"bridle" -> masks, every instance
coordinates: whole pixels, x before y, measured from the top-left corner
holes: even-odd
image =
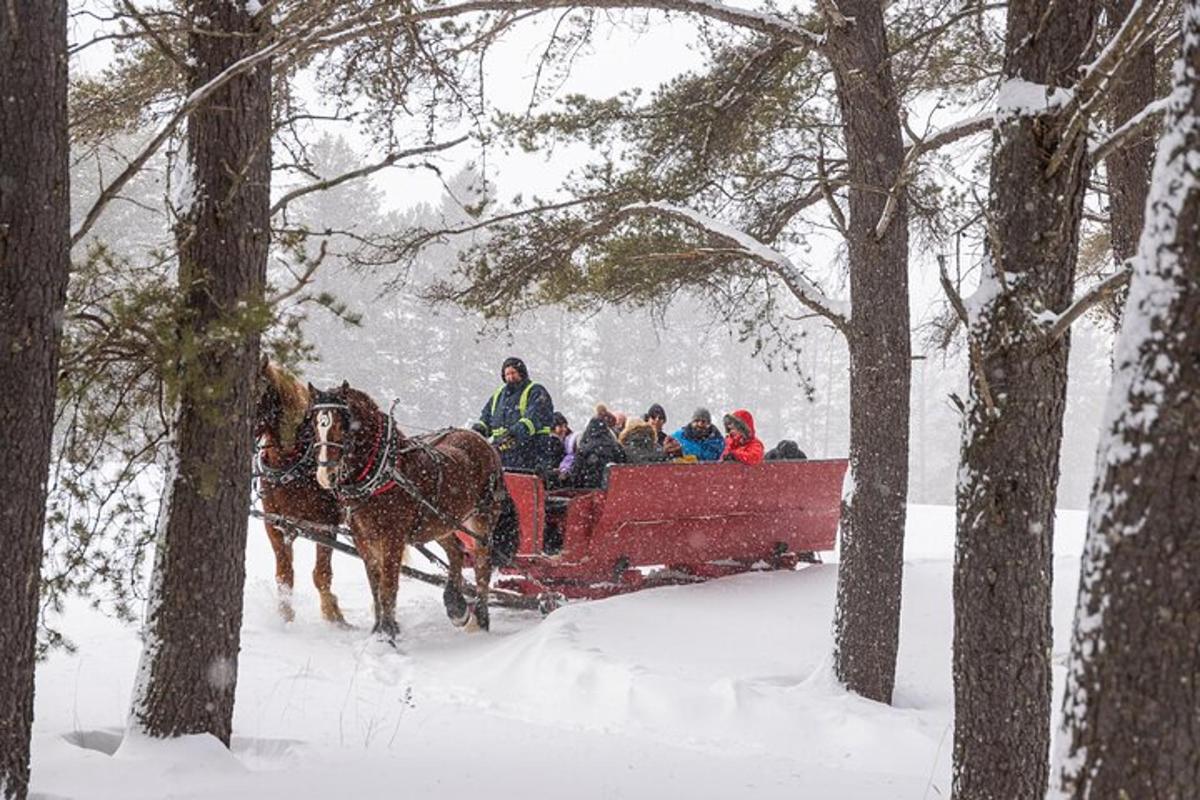
[[[342,474],[346,468],[346,463],[353,450],[353,415],[350,407],[346,402],[324,401],[310,406],[310,410],[314,412],[313,422],[314,426],[320,423],[320,411],[337,411],[341,419],[343,431],[343,441],[339,442],[326,441],[320,438],[315,439],[312,446],[317,448],[318,453],[315,462],[318,468],[333,469],[334,485],[337,486],[341,481]],[[341,452],[337,460],[322,460],[319,453],[322,447],[336,448]]]

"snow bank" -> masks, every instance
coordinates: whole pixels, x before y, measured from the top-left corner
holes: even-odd
[[[80,604],[72,607],[63,624],[81,647],[76,655],[57,654],[39,670],[34,749],[34,792],[77,798],[203,798],[326,798],[331,796],[486,797],[646,798],[665,794],[702,798],[922,798],[948,795],[952,701],[950,666],[953,508],[912,506],[910,510],[900,656],[894,707],[886,707],[846,693],[830,677],[831,624],[836,583],[836,561],[796,572],[744,575],[696,586],[672,587],[562,608],[543,620],[535,614],[498,611],[492,634],[467,635],[447,624],[437,590],[411,582],[402,583],[398,615],[403,631],[399,652],[367,638],[371,605],[360,565],[346,558],[335,561],[335,587],[354,630],[335,629],[321,622],[315,590],[301,581],[296,587],[296,622],[284,625],[277,616],[269,545],[260,530],[252,531],[243,643],[232,751],[203,736],[167,743],[121,737],[139,650],[137,635]],[[1068,620],[1083,514],[1062,516],[1055,619]],[[306,576],[311,547],[298,546],[297,576]]]

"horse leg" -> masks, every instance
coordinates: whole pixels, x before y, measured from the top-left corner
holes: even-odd
[[[470,613],[468,604],[462,592],[462,571],[464,559],[461,544],[456,535],[450,534],[438,540],[446,554],[449,568],[446,583],[443,594],[443,600],[447,615],[454,626],[461,627],[469,621]]]
[[[399,635],[400,631],[395,615],[399,576],[404,554],[404,542],[387,541],[380,544],[381,558],[377,595],[377,616],[376,631],[393,644]]]
[[[372,596],[373,602],[374,625],[372,629],[373,635],[381,632],[380,576],[382,557],[380,543],[363,537],[355,536],[355,546],[363,562]]]
[[[487,631],[490,627],[490,619],[488,602],[492,567],[491,554],[490,533],[499,515],[499,508],[486,517],[476,513],[463,524],[466,529],[476,534],[473,556],[473,563],[475,578],[476,597],[471,609],[472,620],[478,628]]]
[[[477,543],[474,557],[475,561],[474,568],[476,587],[476,599],[473,609],[475,620],[479,628],[485,631],[490,630],[489,600],[490,584],[492,568],[490,557],[490,549],[487,544]]]
[[[316,559],[313,574],[313,582],[319,593],[322,616],[326,621],[340,625],[345,626],[346,622],[340,610],[337,597],[332,591],[331,587],[332,579],[332,549],[326,546],[316,545]]]
[[[275,572],[278,597],[278,611],[286,623],[294,620],[294,612],[291,603],[294,582],[293,553],[291,544],[286,541],[283,532],[270,523],[264,523],[274,553],[276,566]]]

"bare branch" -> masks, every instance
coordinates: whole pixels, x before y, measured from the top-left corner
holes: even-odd
[[[1121,75],[1132,60],[1131,56],[1154,38],[1158,21],[1171,4],[1169,0],[1137,0],[1120,27],[1094,61],[1083,69],[1082,75],[1074,87],[1070,98],[1060,111],[1060,115],[1069,115],[1062,137],[1046,168],[1046,176],[1053,176],[1067,161],[1077,136],[1084,131],[1090,115],[1111,86]]]
[[[1100,162],[1122,147],[1127,141],[1150,124],[1154,118],[1165,112],[1169,104],[1169,97],[1164,97],[1151,102],[1140,111],[1116,129],[1112,131],[1106,139],[1094,145],[1090,151],[1094,162]]]
[[[149,23],[144,14],[137,9],[130,0],[121,0],[121,5],[156,46],[160,52],[173,62],[186,75],[188,68],[185,62],[166,41],[159,32]]]
[[[1047,341],[1053,342],[1061,338],[1075,321],[1095,305],[1111,296],[1129,281],[1132,275],[1132,267],[1127,265],[1124,268],[1098,283],[1077,299],[1061,314],[1056,317],[1046,330]]]
[[[342,174],[330,179],[320,180],[295,189],[285,194],[270,208],[272,217],[284,210],[292,201],[312,193],[329,189],[350,181],[367,176],[392,166],[398,162],[415,156],[438,152],[450,149],[467,140],[470,137],[465,135],[453,140],[391,153],[380,161]]]
[[[428,8],[404,15],[404,19],[425,20],[452,17],[471,12],[567,8],[583,7],[601,9],[650,9],[691,13],[721,21],[798,45],[822,48],[825,41],[824,36],[778,15],[725,5],[714,0],[583,0],[467,0],[463,2]]]

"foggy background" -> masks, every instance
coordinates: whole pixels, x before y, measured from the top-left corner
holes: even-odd
[[[499,365],[510,354],[524,358],[533,379],[545,385],[575,430],[583,429],[597,401],[627,413],[641,414],[655,401],[666,407],[669,431],[684,423],[697,406],[709,407],[715,417],[737,408],[748,408],[768,449],[784,438],[795,439],[810,458],[845,457],[848,449],[848,361],[844,339],[819,319],[793,323],[802,336],[793,366],[755,356],[754,333],[744,342],[708,302],[682,295],[660,313],[612,307],[594,313],[545,308],[504,324],[420,299],[420,288],[450,275],[458,262],[452,243],[429,248],[409,271],[382,266],[372,273],[350,268],[341,254],[355,247],[347,237],[331,236],[328,255],[310,287],[360,321],[351,325],[315,302],[294,308],[317,358],[302,369],[303,376],[322,387],[346,381],[371,393],[384,409],[396,399],[395,417],[404,431],[414,433],[472,422],[500,382]],[[461,205],[481,186],[500,201],[518,192],[552,194],[568,169],[588,156],[574,145],[549,154],[456,150],[439,158],[440,174],[419,170],[390,171],[301,199],[292,207],[291,220],[317,230],[346,228],[361,233],[398,231],[412,224],[438,225],[467,219]],[[660,15],[598,37],[577,58],[569,74],[552,77],[535,99],[531,81],[549,20],[532,23],[488,55],[488,99],[497,109],[514,112],[542,105],[570,91],[604,97],[629,88],[649,89],[702,61],[694,47],[694,26],[664,21]],[[966,396],[966,357],[956,342],[946,351],[930,346],[926,323],[944,308],[933,255],[913,248],[910,275],[913,351],[909,502],[953,504],[959,449],[959,415],[951,395]],[[1109,374],[1110,333],[1085,320],[1074,326],[1058,506],[1085,508]],[[172,247],[163,203],[169,188],[163,157],[157,157],[110,208],[90,236],[133,264],[148,265]],[[313,123],[311,153],[316,172],[331,176],[379,158],[361,132],[345,126],[328,129]],[[144,139],[135,134],[101,159],[78,159],[72,174],[74,217],[91,205],[103,175],[111,175]],[[840,241],[811,240],[805,253],[789,253],[799,266],[819,274],[838,273]],[[296,265],[275,254],[270,277],[276,287],[288,285]],[[84,52],[80,69],[100,69],[110,54],[102,45]],[[967,157],[987,151],[985,137],[969,145]],[[75,23],[74,39],[89,35]]]

